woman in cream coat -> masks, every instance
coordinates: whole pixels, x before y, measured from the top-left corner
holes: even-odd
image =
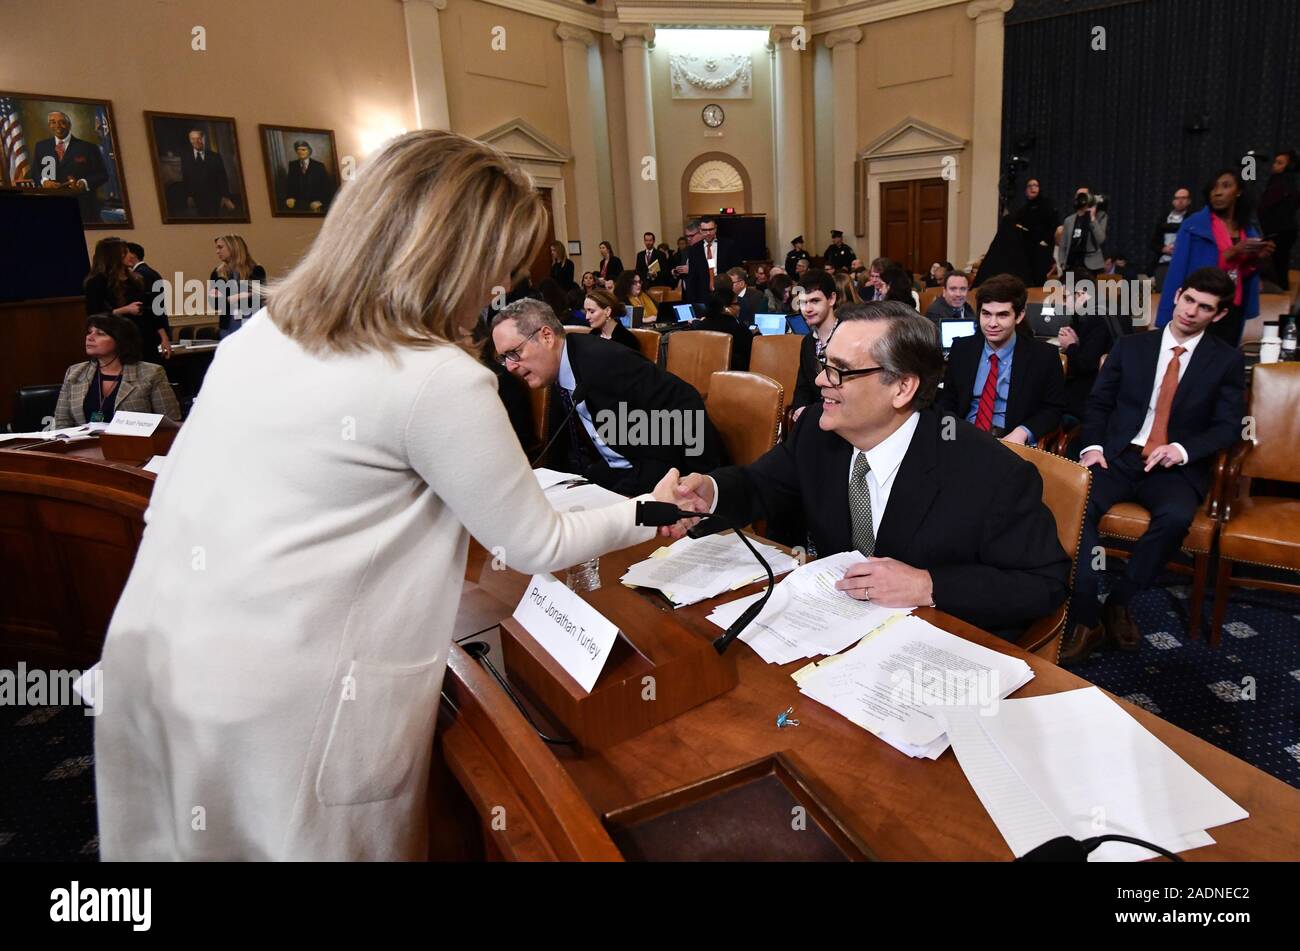
[[[103,708],[96,720],[96,771],[101,855],[105,859],[415,859],[425,855],[425,799],[432,735],[471,534],[525,574],[549,571],[653,537],[653,529],[634,527],[633,500],[590,511],[558,515],[540,492],[497,396],[495,378],[458,342],[517,262],[531,260],[544,235],[546,212],[530,180],[509,158],[488,146],[450,133],[419,131],[394,139],[341,191],[308,255],[274,291],[270,304],[221,345],[191,417],[181,431],[155,486],[137,559],[110,625],[103,657]],[[670,472],[655,494],[670,500]]]

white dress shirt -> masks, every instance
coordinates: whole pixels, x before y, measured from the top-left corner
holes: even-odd
[[[711,242],[706,240],[705,243],[705,254],[709,270],[716,275],[717,269],[717,240]]]

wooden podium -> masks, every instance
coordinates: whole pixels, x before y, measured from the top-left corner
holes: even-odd
[[[617,582],[626,567],[618,553],[601,559],[602,588],[580,596],[618,627],[620,634],[592,691],[588,694],[517,621],[508,617],[500,624],[505,665],[513,683],[564,726],[583,748],[601,749],[641,733],[732,689],[738,683],[733,649],[719,656],[708,639],[684,626],[668,607],[657,606],[647,594]]]
[[[156,455],[167,455],[179,429],[179,424],[164,416],[149,436],[114,434],[103,432],[99,434],[99,444],[105,460],[141,465]]]

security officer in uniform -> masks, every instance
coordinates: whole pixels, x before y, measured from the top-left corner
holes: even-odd
[[[811,261],[810,255],[803,249],[804,239],[802,235],[800,235],[790,241],[793,249],[787,253],[785,261],[785,272],[793,279],[795,275],[798,260],[803,259]]]
[[[843,242],[843,231],[833,230],[831,234],[832,241],[823,255],[825,262],[830,265],[836,270],[849,270],[853,261],[856,257],[854,250]]]

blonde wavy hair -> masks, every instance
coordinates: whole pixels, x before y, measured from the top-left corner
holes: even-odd
[[[350,352],[433,347],[451,342],[474,351],[467,334],[495,287],[509,287],[510,273],[536,255],[546,237],[547,211],[531,179],[513,160],[489,145],[450,132],[419,130],[393,139],[338,193],[314,243],[290,273],[270,288],[269,316],[282,331],[310,351]]]
[[[240,280],[250,280],[253,269],[257,267],[257,263],[253,258],[245,240],[239,234],[225,234],[215,239],[223,242],[231,253],[231,261],[219,263],[216,269],[220,278],[228,280],[237,275]]]

